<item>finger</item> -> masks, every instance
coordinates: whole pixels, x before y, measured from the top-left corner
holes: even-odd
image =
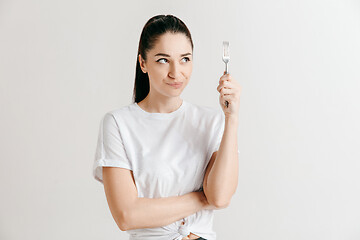
[[[233,89],[229,89],[223,88],[218,92],[222,95],[230,95],[235,93],[235,90]]]
[[[231,81],[232,79],[233,78],[229,75],[226,75],[222,76],[219,80],[219,82],[226,81]]]
[[[221,97],[222,96],[231,96],[235,99],[237,99],[241,96],[240,95],[236,90],[237,89],[221,89],[219,93]]]
[[[223,89],[233,89],[233,88],[222,85],[221,87],[220,84],[217,88],[218,93],[219,92]]]
[[[222,88],[223,90],[223,88],[226,89],[230,88],[228,87],[227,87],[223,84],[222,84],[217,87],[217,91],[220,92]]]
[[[223,75],[226,75],[230,73],[226,73],[226,71],[225,70],[223,73]]]
[[[221,88],[225,87],[223,88],[236,88],[235,84],[233,82],[225,81],[221,83],[220,83],[217,88],[218,92]]]
[[[217,88],[220,93],[221,89],[234,89],[234,87],[230,84],[225,84],[227,83],[223,84],[220,84]]]
[[[219,82],[224,81],[231,81],[232,80],[232,76],[230,74],[226,74],[222,76],[221,75]]]
[[[230,103],[231,101],[231,103],[235,101],[237,99],[232,95],[223,95],[225,96],[220,96],[220,99],[222,102],[227,101]]]

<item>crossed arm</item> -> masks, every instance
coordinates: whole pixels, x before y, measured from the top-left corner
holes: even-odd
[[[158,227],[167,225],[183,218],[203,209],[211,208],[207,201],[203,192],[193,192],[180,196],[157,198],[139,198],[131,170],[115,167],[103,167],[103,178],[104,188],[108,204],[112,215],[119,228],[123,231],[131,230],[132,229]]]
[[[131,171],[126,169],[115,167],[103,167],[103,178],[104,188],[108,204],[112,215],[119,228],[123,231],[141,228],[147,228],[164,226],[179,220],[203,209],[220,209],[229,205],[231,197],[235,192],[237,186],[238,178],[237,131],[237,119],[226,118],[224,132],[220,146],[218,151],[213,154],[206,169],[203,185],[204,192],[193,192],[180,196],[157,198],[139,198],[134,179]]]

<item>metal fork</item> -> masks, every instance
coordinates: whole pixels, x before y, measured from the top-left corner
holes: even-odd
[[[230,60],[229,49],[229,41],[223,41],[223,54],[222,59],[225,64],[225,74],[226,74],[230,73],[228,71],[228,64]],[[229,102],[228,104],[228,101],[225,101],[225,105],[228,109]]]

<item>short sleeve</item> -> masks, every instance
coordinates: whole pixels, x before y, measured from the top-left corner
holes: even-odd
[[[99,129],[98,138],[95,156],[93,168],[93,177],[97,180],[103,183],[102,167],[118,167],[127,169],[132,170],[131,163],[127,157],[123,142],[117,122],[112,113],[106,113],[104,117],[101,120]]]
[[[210,156],[219,149],[224,131],[225,123],[225,118],[223,113],[219,111],[218,112],[213,120],[211,130],[212,134],[211,137],[210,146],[210,150],[209,152]]]
[[[221,111],[217,114],[212,126],[212,130],[213,134],[211,138],[210,145],[210,152],[209,150],[210,158],[214,152],[218,151],[221,143],[225,127],[225,116],[223,112]],[[239,149],[238,148],[238,153],[240,153]]]

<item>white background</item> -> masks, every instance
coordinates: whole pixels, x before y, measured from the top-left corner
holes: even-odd
[[[214,228],[219,239],[260,240],[351,240],[360,239],[360,127],[360,2],[348,0],[200,1],[91,1],[80,0],[32,1],[0,0],[0,162],[0,238],[5,240],[126,239],[128,235],[118,229],[109,211],[102,185],[92,178],[92,168],[100,119],[105,112],[131,103],[134,80],[137,48],[142,27],[149,18],[158,14],[174,14],[183,20],[191,31],[194,42],[194,71],[189,84],[181,97],[196,104],[219,108],[217,86],[219,78],[224,70],[221,54],[223,40],[230,40],[230,74],[242,85],[239,131],[240,167],[239,186],[229,208],[215,212]]]

